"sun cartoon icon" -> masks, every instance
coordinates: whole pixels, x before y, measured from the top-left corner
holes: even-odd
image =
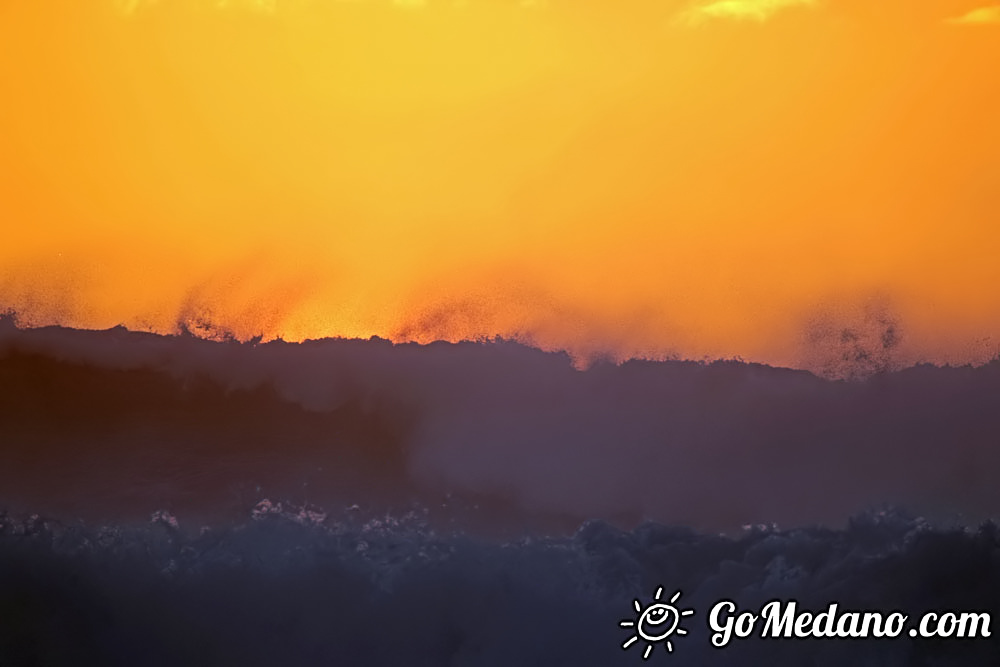
[[[675,634],[679,636],[687,635],[687,631],[679,625],[683,617],[692,615],[696,612],[692,608],[680,611],[675,605],[681,596],[681,591],[677,591],[670,599],[668,603],[661,602],[663,588],[659,587],[655,593],[653,602],[644,608],[638,599],[634,600],[634,606],[637,616],[633,619],[620,620],[620,627],[634,628],[636,633],[622,644],[622,649],[626,650],[640,639],[645,640],[646,646],[643,656],[644,660],[648,659],[652,652],[656,643],[662,642],[668,652],[674,651],[670,637]]]

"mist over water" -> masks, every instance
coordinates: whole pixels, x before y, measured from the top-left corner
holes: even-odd
[[[609,520],[627,526],[646,519],[720,531],[751,523],[839,525],[853,513],[889,504],[940,519],[972,521],[994,516],[1000,497],[992,472],[1000,462],[994,439],[1000,425],[1000,364],[972,368],[920,366],[872,375],[863,381],[831,381],[803,372],[738,362],[635,361],[575,369],[567,356],[507,342],[396,345],[380,339],[253,343],[207,341],[188,335],[168,337],[117,330],[20,329],[7,319],[0,332],[0,367],[6,464],[0,472],[5,502],[31,512],[52,511],[63,517],[127,518],[162,509],[212,518],[240,515],[262,498],[331,507],[358,505],[384,509],[451,502],[481,513],[483,524],[542,525],[570,530],[587,518]]]
[[[1000,364],[956,368],[925,366],[865,373],[868,379],[846,381],[742,362],[636,361],[577,369],[569,357],[508,342],[396,344],[380,339],[245,343],[114,330],[20,329],[10,317],[0,321],[0,507],[0,664],[233,664],[512,665],[637,664],[642,651],[622,651],[625,632],[616,624],[661,585],[684,592],[684,602],[698,612],[670,659],[709,665],[832,664],[865,659],[881,665],[986,665],[992,657],[990,641],[776,642],[751,638],[723,651],[711,648],[705,615],[723,597],[751,609],[781,596],[822,611],[827,604],[919,614],[931,609],[992,610],[1000,596],[1000,545],[993,522],[1000,495],[997,489]]]

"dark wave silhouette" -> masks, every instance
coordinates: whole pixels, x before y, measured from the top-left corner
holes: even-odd
[[[570,531],[584,519],[607,519],[625,526],[646,519],[724,530],[747,523],[840,524],[852,513],[885,504],[903,506],[929,517],[972,521],[996,515],[1000,494],[993,473],[1000,463],[1000,363],[960,368],[918,366],[853,382],[823,380],[808,373],[739,362],[633,361],[575,370],[567,357],[507,342],[396,345],[380,339],[253,343],[207,341],[188,335],[169,337],[118,330],[18,329],[9,317],[0,326],[0,411],[4,464],[0,469],[0,501],[13,509],[68,518],[130,519],[161,509],[206,520],[242,515],[262,497],[332,507],[355,504],[377,511],[417,505],[462,507],[470,524]]]
[[[818,612],[834,601],[846,609],[893,611],[993,611],[1000,599],[1000,543],[994,523],[962,528],[997,512],[1000,363],[960,368],[920,366],[848,382],[737,361],[600,363],[578,371],[567,357],[504,341],[400,346],[380,339],[245,343],[114,330],[19,329],[11,318],[0,318],[0,502],[0,634],[0,665],[515,665],[641,664],[641,650],[622,651],[627,632],[617,624],[660,586],[683,591],[685,604],[697,612],[669,659],[680,664],[727,665],[875,664],[893,666],[996,665],[995,641],[741,639],[724,651],[711,647],[708,609],[725,597],[750,610],[780,597]],[[885,503],[907,507],[927,518],[871,508]]]

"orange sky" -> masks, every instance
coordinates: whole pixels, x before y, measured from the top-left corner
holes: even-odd
[[[0,0],[0,304],[16,308],[25,322],[175,331],[179,322],[209,321],[242,337],[380,336],[421,341],[504,335],[579,354],[730,356],[809,367],[818,326],[866,328],[880,312],[903,331],[900,360],[982,361],[1000,348],[1000,6],[961,0],[724,0],[713,2],[634,0]]]

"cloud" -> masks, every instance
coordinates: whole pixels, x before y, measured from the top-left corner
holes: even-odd
[[[958,25],[988,25],[986,24],[1000,25],[1000,5],[993,5],[972,10],[960,16],[952,18],[946,20],[947,23]]]
[[[709,0],[700,2],[681,13],[678,18],[679,22],[688,25],[698,25],[708,20],[716,19],[749,20],[763,22],[779,11],[789,8],[816,6],[820,0]]]

